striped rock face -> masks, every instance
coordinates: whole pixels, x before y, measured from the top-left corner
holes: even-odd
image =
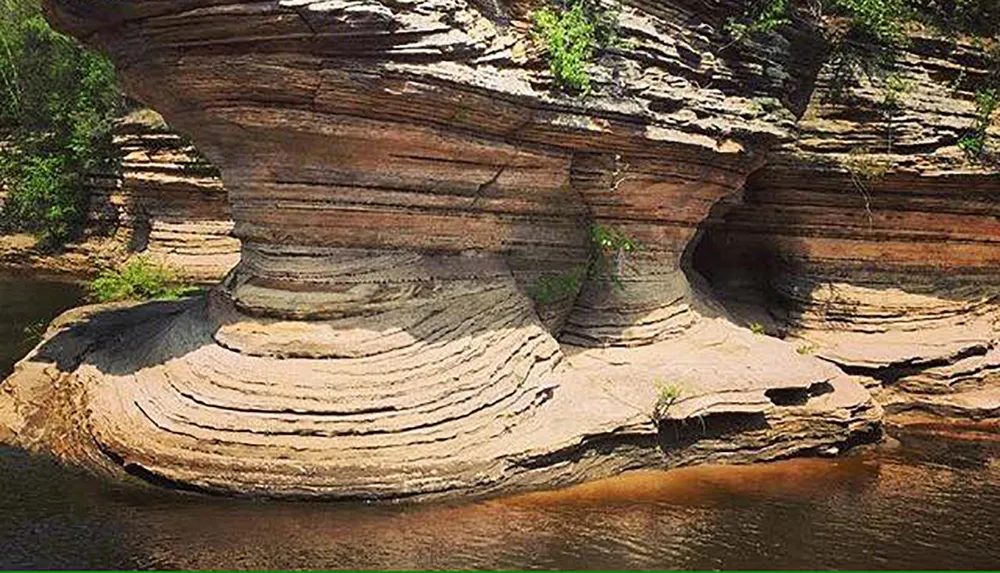
[[[617,16],[624,47],[607,49],[594,69],[594,96],[558,94],[528,29],[528,5],[500,2],[146,0],[56,1],[48,5],[52,23],[112,55],[130,92],[190,136],[222,172],[242,250],[241,262],[206,298],[125,309],[86,308],[64,316],[8,382],[0,408],[0,436],[85,463],[197,489],[270,495],[382,499],[550,487],[642,466],[770,459],[878,437],[881,411],[863,387],[826,362],[796,353],[793,346],[737,327],[703,289],[687,263],[700,225],[717,201],[739,190],[771,145],[786,140],[809,96],[816,32],[798,24],[764,42],[725,47],[724,22],[741,11],[735,2],[629,2]]]
[[[846,371],[863,377],[894,419],[920,418],[928,414],[974,418],[995,417],[1000,413],[1000,351],[996,326],[1000,313],[996,276],[1000,265],[1000,168],[995,149],[980,160],[968,159],[958,145],[976,119],[975,91],[995,72],[981,45],[914,35],[895,72],[895,88],[864,83],[853,89],[850,105],[831,98],[833,69],[826,65],[819,74],[814,95],[800,123],[800,137],[774,148],[765,167],[750,176],[741,199],[717,210],[696,259],[734,308],[763,310],[804,345]]]

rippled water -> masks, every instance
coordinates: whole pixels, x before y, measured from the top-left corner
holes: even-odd
[[[570,568],[574,569],[723,568],[1000,568],[1000,450],[989,434],[971,434],[978,439],[956,440],[912,432],[900,435],[900,447],[834,460],[806,459],[746,467],[715,467],[639,473],[556,492],[456,504],[380,506],[269,502],[213,498],[155,490],[137,485],[113,486],[11,449],[0,449],[0,568]],[[33,293],[48,292],[32,281],[0,282],[0,358],[22,346],[9,322],[28,318],[23,307],[38,299],[37,316],[44,317],[60,306],[55,297],[35,297]]]

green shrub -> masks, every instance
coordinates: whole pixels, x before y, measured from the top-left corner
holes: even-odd
[[[182,285],[177,279],[176,273],[169,267],[153,262],[148,257],[140,256],[133,258],[117,269],[110,269],[103,272],[89,284],[89,291],[91,298],[99,302],[138,301],[161,299],[171,300],[196,293],[199,289]]]
[[[766,2],[754,2],[748,9],[741,20],[733,18],[727,20],[725,28],[732,38],[731,44],[742,41],[751,37],[772,32],[785,25],[790,24],[789,9],[787,0],[766,0]]]
[[[591,277],[611,282],[619,288],[623,287],[622,279],[628,255],[640,248],[639,243],[626,235],[621,229],[597,224],[593,224],[590,228],[590,239],[592,252]]]
[[[550,66],[550,70],[557,84],[568,93],[583,95],[591,93],[591,79],[590,70],[596,53],[615,42],[617,33],[617,13],[602,8],[596,0],[572,0],[572,2],[554,7],[546,6],[532,12],[533,36],[545,47]]]
[[[123,99],[117,86],[114,68],[106,58],[82,48],[73,40],[52,30],[42,16],[37,0],[0,0],[0,118],[0,139],[5,142],[0,164],[0,185],[10,193],[0,212],[0,225],[8,230],[33,232],[41,238],[43,245],[57,246],[69,239],[85,220],[87,200],[84,183],[86,174],[95,170],[113,168],[118,158],[112,142],[112,129]]]
[[[682,396],[683,392],[682,388],[676,383],[670,383],[660,380],[655,383],[657,395],[657,400],[654,406],[651,417],[655,423],[663,420],[668,417],[669,410],[678,399]]]
[[[994,115],[1000,106],[1000,89],[979,89],[975,95],[976,109],[976,117],[968,132],[959,142],[959,146],[970,160],[982,160],[986,154],[988,142],[988,130],[992,124]]]
[[[564,300],[579,293],[585,273],[585,268],[578,267],[557,275],[540,277],[531,288],[530,293],[533,299],[540,304],[550,304]]]
[[[832,15],[845,18],[847,25],[843,32],[848,41],[871,43],[889,46],[899,46],[905,44],[907,40],[903,24],[906,16],[911,13],[905,0],[827,0],[827,6]]]
[[[932,26],[949,35],[954,35],[962,33],[980,36],[994,36],[1000,28],[1000,3],[995,0],[907,0],[912,8],[911,16],[925,24]]]
[[[830,60],[834,71],[832,84],[834,97],[843,97],[847,88],[863,76],[875,81],[884,80],[896,65],[900,51],[909,43],[903,26],[910,11],[906,0],[823,0],[827,13],[827,32],[831,45]]]

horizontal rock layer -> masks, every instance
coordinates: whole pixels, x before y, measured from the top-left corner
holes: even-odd
[[[207,283],[220,279],[239,261],[240,243],[231,234],[233,226],[227,197],[218,174],[185,138],[169,130],[161,116],[148,109],[137,109],[117,121],[114,143],[122,157],[120,167],[112,172],[91,172],[83,182],[90,198],[82,236],[57,253],[39,252],[27,236],[9,235],[0,237],[0,266],[17,269],[42,269],[87,275],[95,269],[118,264],[122,258],[133,252],[144,253],[173,267],[183,279]],[[5,192],[0,189],[0,205]]]
[[[112,309],[97,307],[78,309],[57,320],[44,343],[16,367],[0,401],[0,438],[53,452],[75,462],[204,491],[277,496],[321,496],[345,499],[381,499],[486,493],[563,485],[639,467],[755,461],[823,451],[879,435],[881,410],[864,388],[829,365],[797,354],[786,344],[736,328],[722,319],[704,319],[684,337],[636,348],[574,349],[557,345],[539,325],[527,299],[517,295],[509,278],[484,288],[479,281],[456,284],[435,299],[415,299],[400,308],[368,317],[317,322],[250,320],[234,312],[224,291],[211,294],[209,299]],[[651,420],[662,380],[676,380],[684,395],[669,408],[669,419],[657,425]],[[353,339],[342,348],[329,347],[331,329]],[[83,410],[90,412],[85,426],[77,418]],[[404,327],[375,329],[384,321]]]
[[[129,250],[143,252],[174,267],[188,279],[207,281],[220,279],[238,261],[239,241],[231,235],[233,225],[226,193],[217,173],[184,138],[170,131],[158,114],[149,110],[137,110],[125,117],[117,127],[115,141],[122,154],[121,172],[98,186],[99,178],[92,187],[88,232],[100,235],[117,235],[129,245]]]
[[[891,413],[915,408],[979,416],[996,409],[997,288],[995,278],[1000,266],[1000,238],[997,165],[990,160],[968,160],[957,145],[975,121],[974,89],[987,73],[981,49],[916,35],[896,74],[896,91],[882,83],[854,88],[850,104],[831,100],[830,73],[820,73],[817,91],[801,122],[799,139],[772,152],[766,167],[751,176],[741,199],[718,207],[697,257],[701,268],[732,303],[762,321],[772,320],[774,330],[794,336],[801,348],[885,387],[880,397]],[[766,309],[766,319],[751,309]],[[887,96],[897,102],[887,108]]]

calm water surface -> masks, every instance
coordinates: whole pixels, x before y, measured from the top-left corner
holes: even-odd
[[[48,279],[9,275],[0,270],[0,378],[4,378],[11,373],[14,363],[26,354],[38,341],[43,333],[48,322],[62,312],[79,304],[85,294],[83,284],[65,279]]]
[[[265,502],[212,498],[149,489],[136,485],[115,487],[42,459],[0,447],[0,568],[466,568],[627,568],[922,568],[1000,568],[1000,447],[986,435],[974,440],[950,440],[911,432],[899,436],[900,447],[834,460],[806,459],[750,467],[685,469],[671,472],[645,472],[557,492],[459,504],[380,506]],[[0,278],[0,371],[8,370],[15,356],[24,352],[33,325],[76,303],[81,294],[77,286],[34,280]]]

